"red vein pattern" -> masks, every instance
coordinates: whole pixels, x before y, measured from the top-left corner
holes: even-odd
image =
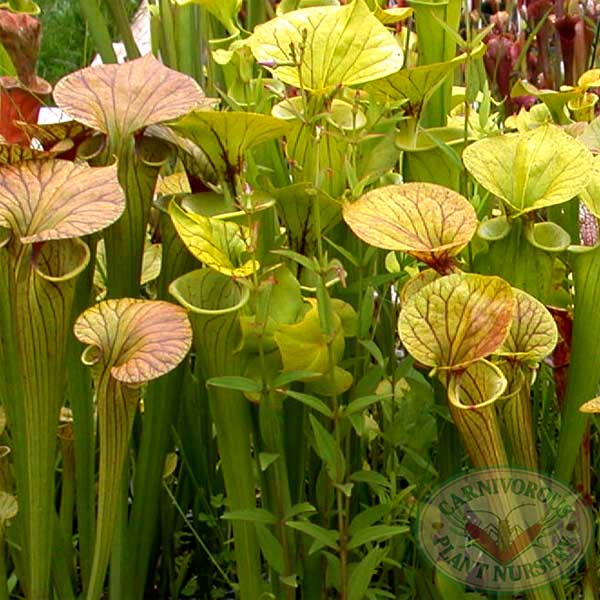
[[[57,83],[53,94],[58,107],[71,117],[82,123],[112,136],[127,136],[149,125],[176,118],[199,106],[205,100],[202,90],[192,78],[166,67],[150,54],[125,63],[93,66],[69,74]]]
[[[101,353],[100,359],[105,368],[110,368],[112,376],[119,381],[126,383],[139,383],[157,378],[175,368],[186,356],[191,346],[192,332],[185,308],[166,302],[123,298],[115,300],[106,300],[87,310],[79,316],[74,327],[74,333],[81,342],[98,348]]]

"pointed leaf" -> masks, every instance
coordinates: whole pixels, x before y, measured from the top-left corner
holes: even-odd
[[[339,85],[354,85],[383,77],[401,69],[403,62],[402,51],[392,34],[377,19],[362,0],[357,0],[345,6],[325,6],[302,9],[285,14],[256,27],[254,34],[249,39],[250,46],[257,61],[265,66],[285,83],[317,93],[323,93]]]
[[[458,273],[438,279],[410,297],[400,313],[398,327],[402,342],[413,357],[423,364],[433,367],[460,369],[494,352],[505,339],[512,321],[514,301],[510,284],[497,277],[489,277],[473,274]]]
[[[261,383],[249,378],[238,376],[222,376],[220,377],[215,377],[211,378],[206,381],[206,385],[217,387],[251,393],[259,393],[262,391],[262,387]]]
[[[338,533],[334,530],[328,530],[322,527],[306,521],[294,521],[286,523],[287,526],[299,531],[313,538],[322,544],[335,550],[338,550]]]
[[[558,330],[554,318],[544,305],[532,296],[517,288],[512,288],[515,305],[513,320],[508,335],[496,353],[505,356],[509,356],[512,361],[528,361],[539,362],[548,356],[554,349],[558,340]]]
[[[180,237],[193,255],[207,266],[219,272],[232,277],[246,277],[258,270],[260,265],[257,261],[246,258],[249,235],[248,229],[233,223],[185,211],[174,200],[169,203],[169,213],[176,230]]]
[[[385,78],[369,83],[365,88],[369,93],[384,101],[391,102],[407,102],[409,106],[404,109],[406,114],[418,117],[427,101],[431,96],[444,82],[449,75],[459,66],[468,60],[483,55],[486,46],[482,44],[469,54],[464,53],[448,61],[399,70]]]
[[[435,268],[443,271],[453,256],[459,252],[471,239],[477,229],[477,217],[474,209],[463,196],[454,191],[432,183],[408,183],[401,185],[395,185],[374,189],[363,196],[357,201],[345,204],[343,211],[344,219],[358,237],[369,244],[383,249],[404,251]]]
[[[320,413],[329,418],[333,418],[333,414],[330,408],[321,400],[313,396],[299,392],[289,390],[285,390],[285,394]]]
[[[197,110],[169,124],[169,127],[198,146],[206,155],[213,169],[222,175],[240,172],[245,153],[251,148],[266,141],[282,137],[289,129],[289,125],[281,120],[268,115],[248,112],[222,112],[203,110]]]
[[[237,25],[237,16],[240,11],[242,4],[242,0],[175,0],[175,4],[183,6],[190,4],[197,4],[217,18],[227,30],[231,34],[235,34],[239,32]]]
[[[275,378],[271,383],[271,387],[275,389],[285,386],[292,382],[297,381],[303,381],[321,377],[321,373],[309,371],[293,371],[282,373]]]
[[[326,463],[333,473],[335,473],[337,466],[338,449],[335,440],[332,434],[326,430],[316,418],[311,414],[309,418],[315,439],[316,452],[321,459]]]
[[[118,183],[116,166],[91,168],[83,164],[60,160],[48,160],[43,162],[33,161],[0,167],[0,226],[10,229],[20,237],[22,243],[31,243],[77,237],[99,231],[117,220],[126,208],[124,194]]]
[[[349,550],[356,548],[367,543],[383,541],[402,534],[407,533],[410,529],[406,526],[373,525],[360,530],[353,535],[348,545]]]
[[[119,381],[126,383],[139,383],[157,378],[175,368],[186,356],[191,346],[192,338],[192,331],[185,309],[167,302],[129,299],[125,298],[116,300],[106,300],[85,311],[77,319],[74,328],[75,336],[83,343],[95,349],[94,360],[110,368],[112,376]]]
[[[280,542],[271,532],[266,525],[257,523],[255,524],[258,541],[265,558],[269,565],[271,567],[278,573],[284,573],[285,567],[284,558],[285,554]]]
[[[238,520],[271,525],[277,523],[277,518],[273,514],[266,510],[261,508],[256,508],[252,509],[247,509],[243,510],[229,511],[223,514],[222,518],[226,520]]]
[[[192,78],[166,67],[149,53],[144,57],[121,64],[111,64],[88,67],[67,75],[56,84],[53,95],[58,107],[73,118],[88,126],[114,137],[126,137],[149,125],[176,118],[208,101],[197,84]]]
[[[569,136],[554,125],[548,125],[523,133],[518,133],[482,139],[467,147],[463,153],[463,159],[466,167],[479,183],[506,202],[518,214],[565,202],[580,193],[588,184],[593,166],[592,155],[583,144]],[[560,170],[555,167],[561,165]]]
[[[370,395],[355,399],[343,409],[342,414],[346,417],[363,411],[367,408],[376,403],[391,397],[394,395],[392,394],[384,395],[377,394],[375,395]]]

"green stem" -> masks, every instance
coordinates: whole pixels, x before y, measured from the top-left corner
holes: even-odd
[[[157,164],[150,165],[143,160],[144,147],[137,148],[133,137],[121,141],[116,152],[118,159],[118,180],[126,195],[126,209],[121,218],[106,230],[105,235],[107,266],[108,294],[109,298],[139,297],[143,255],[147,226],[155,184],[159,168]]]
[[[127,58],[130,60],[140,57],[140,53],[132,33],[125,8],[121,0],[106,0],[109,9],[112,15],[115,24],[127,52]]]
[[[10,600],[10,597],[8,589],[7,568],[8,568],[6,558],[6,550],[4,534],[2,530],[0,537],[0,600]],[[4,526],[1,527],[4,529]]]
[[[223,275],[208,269],[201,269],[179,278],[170,287],[171,293],[192,311],[190,317],[194,331],[196,358],[205,379],[218,376],[243,374],[243,364],[239,349],[241,330],[237,313],[243,292],[239,285]],[[214,387],[208,390],[210,412],[215,426],[229,510],[246,510],[256,508],[256,485],[252,452],[252,442],[253,426],[248,401],[237,391]],[[235,539],[235,552],[240,596],[241,600],[257,600],[263,594],[264,588],[261,575],[260,552],[254,524],[235,520],[232,525]]]
[[[99,7],[99,3],[95,0],[79,0],[80,8],[82,14],[84,18],[88,23],[89,30],[99,53],[104,63],[117,63],[117,58],[112,45],[112,40],[107,25],[106,21]]]
[[[175,30],[177,33],[176,39],[177,59],[177,70],[194,78],[197,70],[196,63],[198,59],[197,38],[195,30],[195,7],[191,5],[176,7],[175,16]]]
[[[600,375],[600,354],[597,348],[597,343],[600,338],[600,321],[597,317],[597,302],[600,297],[600,246],[574,256],[572,265],[575,288],[575,302],[570,363],[563,411],[555,473],[557,477],[565,481],[570,481],[586,428],[587,416],[578,410],[582,404],[598,395],[598,382]]]
[[[96,439],[94,429],[94,408],[92,382],[89,370],[81,361],[81,354],[84,347],[73,335],[69,341],[67,353],[67,392],[74,421],[75,487],[80,574],[83,590],[86,591],[91,571],[94,542],[95,479],[95,455]],[[74,319],[89,306],[95,265],[96,243],[90,239],[91,257],[90,263],[77,282],[72,313]]]
[[[160,49],[162,58],[165,64],[170,67],[176,69],[178,66],[176,40],[175,28],[172,10],[172,3],[168,0],[160,0],[160,19],[162,36]]]
[[[11,425],[15,455],[15,473],[19,502],[19,523],[25,571],[23,586],[30,597],[42,600],[50,597],[50,577],[53,549],[54,525],[56,514],[54,501],[56,434],[60,409],[63,398],[67,338],[76,275],[86,266],[90,250],[80,241],[46,242],[38,251],[39,255],[33,260],[31,246],[22,246],[16,240],[0,250],[0,281],[5,292],[0,311],[1,357],[4,371],[2,395]]]
[[[133,419],[137,406],[138,394],[136,390],[118,382],[110,375],[110,367],[99,376],[97,388],[98,417],[100,444],[100,457],[98,487],[98,506],[95,549],[89,588],[86,596],[87,600],[97,600],[103,595],[104,583],[119,510],[119,502],[122,495],[122,475],[129,445],[129,439],[133,425]]]

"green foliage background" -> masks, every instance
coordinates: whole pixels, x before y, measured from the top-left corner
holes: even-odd
[[[94,55],[93,45],[90,40],[85,24],[81,18],[78,0],[37,0],[41,10],[40,19],[43,25],[43,34],[41,51],[38,66],[39,75],[53,84],[63,76],[88,64]],[[127,0],[127,6],[130,16],[134,15],[140,0]]]

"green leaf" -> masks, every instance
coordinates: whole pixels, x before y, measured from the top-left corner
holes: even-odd
[[[454,191],[432,183],[408,183],[408,184],[388,186],[372,190],[353,203],[345,203],[343,210],[343,218],[357,236],[368,244],[388,250],[403,251],[433,267],[443,271],[452,259],[471,239],[477,229],[477,216],[471,204],[461,195]]]
[[[348,600],[363,600],[367,591],[372,578],[376,571],[378,566],[386,555],[388,550],[380,548],[374,548],[368,552],[358,565],[357,564],[351,572],[348,584],[349,593]]]
[[[328,230],[339,221],[341,214],[341,204],[322,190],[304,182],[277,189],[271,192],[277,203],[277,207],[288,233],[292,247],[300,248],[312,245],[315,241],[314,226],[314,209],[316,203],[319,207],[319,212],[321,232]],[[310,268],[311,272],[315,270],[314,264]]]
[[[248,39],[255,58],[285,83],[319,94],[325,93],[339,85],[354,85],[383,77],[401,69],[403,62],[402,51],[392,34],[377,19],[362,0],[357,0],[345,6],[326,6],[307,8],[285,14],[256,27],[254,34]]]
[[[359,531],[367,528],[383,518],[390,513],[392,506],[386,503],[387,504],[378,504],[367,508],[353,517],[349,528],[349,532],[352,537],[354,535]]]
[[[284,557],[284,552],[280,543],[277,539],[265,525],[257,522],[256,525],[256,531],[260,547],[267,562],[277,573],[283,573],[285,568]]]
[[[197,83],[190,77],[168,68],[149,54],[143,57],[120,64],[109,64],[85,68],[68,75],[56,84],[53,94],[57,106],[68,115],[86,125],[116,138],[129,136],[143,128],[156,123],[177,118],[204,103],[208,102]]]
[[[387,398],[391,398],[394,394],[380,395],[376,394],[355,399],[342,410],[342,415],[346,417],[361,412],[370,406]]]
[[[288,385],[290,383],[297,381],[304,381],[321,377],[323,375],[319,372],[307,371],[293,371],[282,373],[270,382],[271,387],[275,389]]]
[[[333,418],[333,414],[330,408],[321,400],[313,396],[306,394],[289,390],[286,390],[284,393],[294,399],[311,408],[329,418]]]
[[[408,532],[410,528],[406,526],[375,525],[361,529],[352,536],[348,545],[348,551],[359,547],[367,543],[383,541]]]
[[[261,508],[257,508],[253,509],[239,510],[225,512],[222,517],[225,520],[238,520],[269,525],[277,524],[277,518],[273,514],[266,510]]]
[[[329,345],[330,343],[334,362],[338,362],[341,358],[345,349],[344,335],[340,319],[334,311],[332,318],[335,330],[331,341],[322,331],[317,307],[313,306],[304,316],[303,320],[298,323],[289,325],[280,325],[274,336],[276,342],[280,350],[285,371],[295,371],[306,370],[326,374],[329,370]]]
[[[251,393],[260,393],[262,390],[262,384],[255,380],[239,376],[223,376],[219,377],[215,377],[211,378],[206,381],[206,385],[217,387]]]
[[[527,81],[520,80],[515,83],[511,91],[511,97],[516,97],[524,95],[533,96],[541,100],[548,108],[555,122],[559,124],[563,124],[567,121],[565,113],[565,106],[570,102],[578,98],[582,92],[574,88],[564,91],[559,91],[548,89],[539,89]]]
[[[354,380],[352,374],[348,371],[336,365],[331,372],[326,373],[318,380],[309,381],[305,388],[312,393],[327,396],[335,396],[340,395],[349,390],[352,386]]]
[[[40,13],[40,8],[37,3],[32,0],[8,0],[8,2],[0,3],[0,8],[10,10],[17,13],[23,13],[32,15],[36,15]]]
[[[307,502],[303,502],[295,505],[285,514],[284,519],[287,521],[300,514],[316,512],[317,509],[314,506]]]
[[[457,273],[436,280],[411,296],[401,311],[398,324],[400,336],[409,353],[424,365],[460,369],[494,352],[504,340],[512,323],[514,300],[510,285],[500,278],[469,274]]]
[[[269,115],[247,112],[221,112],[205,110],[196,110],[168,124],[177,133],[192,142],[204,152],[212,167],[222,179],[230,177],[241,172],[245,153],[251,148],[269,140],[280,138],[288,132],[289,128],[288,124]]]
[[[368,350],[371,355],[375,360],[380,367],[384,368],[388,360],[384,357],[382,352],[375,342],[371,340],[359,340],[359,343]]]
[[[248,253],[249,232],[247,228],[228,221],[217,219],[186,211],[173,200],[169,203],[169,213],[176,230],[182,240],[193,255],[207,266],[228,276],[240,278],[249,276],[260,268],[258,261],[245,257]]]
[[[331,472],[336,473],[339,453],[334,437],[325,429],[313,415],[309,415],[309,418],[315,439],[316,451],[319,456],[328,466]]]
[[[462,54],[448,61],[399,70],[383,79],[368,84],[364,87],[368,92],[384,102],[406,102],[405,109],[407,114],[418,118],[431,95],[439,88],[453,71],[471,57],[482,56],[486,47],[482,44],[470,54]]]
[[[304,267],[308,270],[312,272],[316,272],[317,268],[317,264],[313,260],[298,253],[290,250],[285,250],[272,250],[271,252],[274,254],[283,256],[292,260],[296,262]]]
[[[588,184],[593,167],[592,155],[583,144],[568,135],[554,125],[547,125],[524,133],[508,134],[501,136],[482,139],[467,147],[463,153],[463,160],[466,167],[479,183],[491,192],[502,199],[518,214],[524,213],[541,208],[566,202],[584,190]],[[563,165],[559,170],[555,165]]]
[[[258,458],[259,456],[259,463],[261,471],[265,472],[274,462],[280,458],[279,454],[263,452],[260,452]]]
[[[586,187],[580,193],[580,197],[581,199],[589,210],[595,217],[600,218],[600,154],[596,154],[593,159],[593,167],[590,175],[590,179]],[[597,128],[600,128],[600,118],[594,121],[598,123]]]
[[[390,482],[380,473],[368,470],[361,470],[353,473],[350,477],[351,480],[359,483],[367,483],[375,491],[382,489],[387,491],[391,490]]]
[[[322,527],[306,521],[292,521],[285,524],[289,527],[306,534],[325,546],[337,551],[338,549],[338,532],[335,530],[329,530]]]
[[[554,349],[558,340],[558,331],[556,323],[552,315],[544,305],[532,296],[517,288],[513,288],[513,294],[515,301],[515,310],[511,327],[506,338],[498,350],[497,354],[510,357],[510,361],[530,362],[528,361],[539,362],[548,356]]]
[[[239,33],[238,23],[237,18],[242,6],[242,0],[174,0],[175,4],[182,6],[190,4],[197,4],[217,18],[230,34],[234,35]]]

